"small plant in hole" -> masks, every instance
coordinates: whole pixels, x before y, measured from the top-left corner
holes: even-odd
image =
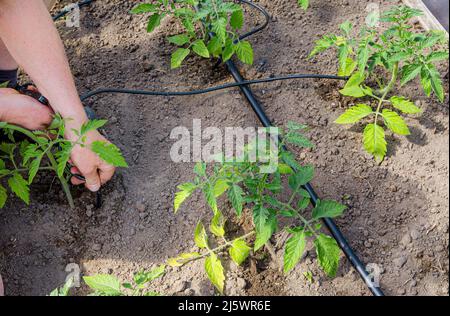
[[[338,52],[339,69],[338,74],[344,76],[351,76],[340,93],[345,96],[362,99],[357,105],[351,107],[336,120],[336,124],[354,124],[366,118],[371,118],[364,130],[363,137],[364,148],[380,162],[384,159],[387,151],[387,143],[385,135],[386,128],[395,134],[402,135],[409,135],[410,131],[406,123],[400,114],[417,114],[422,111],[410,100],[402,96],[391,94],[398,85],[403,86],[419,77],[422,88],[428,98],[433,93],[440,102],[444,102],[445,96],[441,77],[434,63],[444,60],[448,60],[448,49],[441,49],[442,45],[447,43],[445,33],[440,31],[418,32],[414,30],[410,19],[422,15],[421,11],[404,6],[394,7],[382,14],[380,21],[387,23],[387,29],[381,33],[376,26],[379,21],[371,18],[372,24],[362,29],[357,38],[351,38],[352,25],[349,21],[340,25],[342,35],[326,35],[316,42],[316,46],[310,55],[311,57],[330,48],[336,48]]]
[[[302,9],[306,11],[309,7],[310,3],[310,0],[297,0],[298,4]]]
[[[194,181],[179,185],[174,202],[174,209],[176,213],[182,204],[196,191],[201,191],[207,204],[212,209],[212,219],[207,227],[201,220],[195,229],[194,240],[201,252],[185,253],[166,262],[171,266],[180,266],[195,260],[204,259],[204,268],[209,279],[222,294],[224,290],[225,276],[222,260],[227,254],[235,264],[241,265],[252,252],[258,252],[279,229],[285,231],[290,235],[285,244],[284,261],[284,272],[287,273],[295,267],[302,257],[306,248],[308,240],[313,240],[319,264],[328,276],[335,276],[339,263],[340,249],[333,238],[321,232],[321,219],[325,217],[333,218],[341,215],[346,207],[332,200],[319,201],[315,207],[311,207],[311,197],[303,187],[313,179],[314,171],[312,165],[302,166],[295,159],[293,154],[283,149],[286,143],[306,148],[314,147],[302,133],[306,126],[290,122],[285,133],[282,132],[282,141],[278,150],[257,144],[259,158],[277,154],[280,162],[273,174],[261,173],[261,168],[267,165],[260,161],[270,161],[266,159],[260,159],[256,162],[249,162],[248,156],[255,144],[250,141],[243,153],[244,158],[225,163],[222,158],[209,167],[204,163],[197,163],[194,169],[196,176]],[[225,218],[221,210],[228,205],[219,206],[219,199],[225,195],[237,217],[241,217],[245,209],[251,209],[254,229],[239,237],[228,238],[226,230]],[[281,219],[287,219],[291,224],[282,228],[279,223]],[[288,194],[289,198],[283,198]]]
[[[189,54],[193,53],[204,58],[219,57],[225,62],[235,55],[243,62],[247,64],[253,64],[253,48],[249,41],[240,40],[236,32],[244,26],[244,14],[241,5],[233,2],[220,0],[178,0],[174,1],[162,0],[158,0],[151,3],[144,3],[138,5],[130,12],[134,14],[151,13],[147,28],[147,32],[152,33],[160,24],[162,19],[167,16],[172,16],[179,20],[184,29],[184,32],[168,38],[169,42],[179,47],[172,55],[171,60],[171,67],[176,68],[180,67]]]
[[[148,289],[151,282],[161,277],[165,274],[165,265],[161,265],[150,271],[142,271],[135,274],[131,282],[121,283],[119,279],[116,276],[108,274],[102,274],[91,276],[87,276],[83,277],[83,280],[92,292],[89,296],[160,296],[160,293],[155,292]],[[64,286],[51,291],[50,296],[70,296],[70,291],[74,284],[73,278],[69,278]]]
[[[42,171],[49,171],[54,172],[60,181],[71,208],[75,205],[68,185],[71,176],[68,172],[67,167],[73,147],[78,145],[83,147],[87,146],[103,160],[108,163],[117,167],[128,167],[120,151],[115,145],[98,141],[88,145],[85,142],[86,134],[91,131],[99,129],[106,124],[107,120],[92,120],[84,124],[79,131],[74,131],[79,140],[73,142],[64,138],[65,130],[65,121],[57,114],[48,129],[44,131],[32,131],[4,122],[0,122],[0,126],[3,136],[6,140],[0,142],[0,180],[6,180],[7,185],[13,193],[27,204],[30,204],[30,186],[38,173]],[[0,182],[0,208],[3,208],[7,200],[8,194],[4,185]]]

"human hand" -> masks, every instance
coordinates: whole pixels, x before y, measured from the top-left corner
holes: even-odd
[[[8,123],[20,126],[30,130],[38,130],[46,128],[52,121],[53,111],[48,107],[43,105],[31,97],[19,93],[13,89],[4,88],[0,90],[0,121],[8,122]]]
[[[85,142],[86,146],[84,148],[77,144],[72,150],[70,163],[74,166],[70,170],[72,174],[80,174],[85,178],[85,182],[72,176],[71,182],[75,185],[85,184],[86,188],[93,192],[99,191],[100,187],[109,181],[115,173],[115,167],[106,163],[96,154],[89,149],[89,145],[96,141],[109,142],[97,131],[91,131],[86,136]],[[76,141],[76,138],[71,140]]]

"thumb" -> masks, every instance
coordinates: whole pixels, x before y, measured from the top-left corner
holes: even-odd
[[[85,174],[84,175],[86,181],[85,185],[87,189],[93,192],[97,192],[100,188],[101,187],[101,183],[99,175],[97,171],[97,168],[96,168],[92,171]]]

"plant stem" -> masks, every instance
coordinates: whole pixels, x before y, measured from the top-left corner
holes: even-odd
[[[23,134],[28,137],[36,143],[39,143],[38,138],[30,131],[21,127],[14,125],[8,124],[4,127],[11,130],[19,132]],[[72,195],[71,194],[69,186],[65,178],[63,177],[58,177],[61,183],[63,190],[65,193],[69,204],[71,208],[75,207]],[[49,150],[46,154],[50,162],[53,171],[57,172],[58,165],[53,155]]]
[[[378,105],[376,110],[374,123],[376,126],[378,118],[381,113],[380,112],[386,97],[388,94],[394,87],[397,79],[399,67],[399,63],[398,62],[394,64],[394,65],[391,79],[389,83],[385,88],[383,92],[383,94],[379,100]]]

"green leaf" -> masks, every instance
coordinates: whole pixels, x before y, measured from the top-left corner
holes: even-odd
[[[166,266],[165,265],[161,265],[157,267],[148,272],[140,272],[135,274],[134,277],[134,282],[138,285],[145,285],[145,284],[163,276],[165,274],[165,270]]]
[[[430,77],[431,81],[431,85],[434,92],[438,98],[440,102],[444,102],[444,98],[445,98],[443,86],[442,81],[438,72],[437,71],[435,72],[431,72],[431,76]]]
[[[196,258],[200,257],[200,254],[196,252],[192,252],[194,253],[184,253],[179,256],[175,258],[171,258],[167,260],[167,264],[172,267],[180,267],[187,263],[188,262]]]
[[[11,189],[16,195],[18,197],[28,205],[29,205],[29,186],[27,181],[17,172],[15,172],[12,177],[11,176],[8,180],[8,184]]]
[[[190,49],[180,48],[179,48],[172,54],[171,61],[171,68],[173,69],[178,68],[180,67],[182,63],[190,53]]]
[[[296,160],[293,154],[293,153],[283,150],[281,153],[281,157],[284,162],[291,167],[291,168],[296,169],[300,168],[300,166]]]
[[[256,239],[254,245],[254,250],[257,251],[271,238],[277,227],[277,223],[276,216],[263,206],[259,205],[256,205],[253,210],[253,222],[255,227],[256,233]]]
[[[374,113],[371,107],[365,104],[358,104],[355,106],[351,107],[347,110],[337,119],[336,119],[335,123],[340,124],[352,124],[357,122],[363,118],[373,113]]]
[[[98,155],[101,159],[107,163],[116,167],[129,167],[125,160],[121,153],[120,149],[116,146],[114,144],[101,141],[94,141],[91,145],[92,151]]]
[[[105,274],[93,276],[86,276],[82,278],[88,286],[93,290],[102,294],[109,296],[121,296],[122,294],[120,290],[120,281],[115,277],[111,275]]]
[[[244,14],[242,9],[240,9],[238,10],[233,12],[230,19],[230,24],[233,29],[240,29],[243,27],[244,19]]]
[[[422,66],[423,65],[417,64],[410,64],[404,66],[401,71],[402,74],[401,83],[402,86],[417,77],[417,75],[421,72]]]
[[[152,13],[156,11],[157,11],[158,7],[155,5],[154,4],[142,3],[133,8],[130,12],[132,14],[138,14],[151,12]]]
[[[192,48],[194,52],[200,56],[205,58],[209,58],[210,56],[210,54],[207,47],[206,46],[205,42],[202,40],[201,39],[194,41],[194,43],[192,44]]]
[[[406,99],[407,98],[396,96],[394,96],[390,98],[390,102],[391,102],[393,107],[407,114],[416,114],[422,112],[421,109],[416,106],[413,102]]]
[[[83,124],[80,131],[80,135],[82,136],[91,131],[96,130],[97,130],[102,127],[107,123],[107,120],[89,120],[87,123]]]
[[[202,162],[197,162],[194,168],[194,172],[199,176],[202,177],[206,175],[206,164]]]
[[[7,88],[9,84],[9,81],[5,81],[7,82],[0,83],[0,88]]]
[[[199,222],[196,227],[194,235],[194,240],[198,248],[207,248],[208,246],[208,237],[206,233],[206,231],[202,222]]]
[[[309,59],[310,58],[321,52],[325,51],[326,50],[334,45],[336,41],[336,37],[334,36],[329,36],[325,35],[320,39],[315,42],[315,46],[314,48],[309,55]]]
[[[286,164],[280,163],[278,165],[278,172],[281,174],[290,174],[294,173],[294,172],[290,166]]]
[[[212,30],[217,38],[218,38],[221,44],[221,46],[225,44],[227,37],[227,28],[226,30],[227,24],[227,20],[224,18],[220,18],[215,20],[212,22]]]
[[[387,143],[385,139],[385,134],[384,129],[380,126],[376,124],[368,124],[365,129],[363,137],[365,150],[374,156],[377,160],[382,161],[386,155],[387,149]]]
[[[307,148],[313,148],[314,146],[308,138],[303,135],[299,133],[293,132],[289,132],[285,137],[285,141],[289,143],[300,147]]]
[[[223,293],[224,287],[224,283],[225,279],[224,270],[221,261],[220,261],[215,253],[211,253],[211,254],[205,261],[205,270],[208,276],[208,277],[214,286],[218,289],[220,293]]]
[[[215,191],[213,187],[212,188],[210,184],[208,184],[203,187],[203,192],[206,200],[209,206],[210,206],[214,213],[218,212],[217,201],[215,195]]]
[[[382,113],[386,126],[393,132],[400,135],[410,135],[410,132],[408,127],[402,117],[395,112],[387,109],[383,109]]]
[[[443,60],[448,60],[449,58],[449,53],[444,51],[437,51],[429,54],[426,58],[427,62],[433,62]]]
[[[214,187],[214,196],[217,198],[221,196],[223,194],[228,190],[229,186],[226,180],[224,179],[218,179],[215,184]]]
[[[245,241],[241,239],[237,239],[233,241],[232,245],[229,250],[229,253],[232,260],[238,265],[240,265],[246,260],[250,253],[251,248],[247,245]]]
[[[236,46],[236,53],[238,57],[242,62],[247,64],[252,65],[254,60],[254,56],[253,49],[251,45],[248,41],[240,41]]]
[[[70,158],[71,152],[73,147],[71,143],[69,142],[64,142],[60,144],[60,147],[62,149],[55,154],[58,165],[57,168],[57,176],[61,178],[64,174],[65,169],[68,162]]]
[[[339,264],[340,253],[340,249],[335,239],[324,234],[320,234],[314,242],[319,263],[322,268],[329,277],[333,277],[336,275]]]
[[[228,192],[228,197],[232,205],[235,210],[237,215],[240,217],[242,213],[243,207],[243,197],[244,193],[242,189],[239,185],[233,184],[230,188]]]
[[[225,62],[229,60],[233,55],[235,52],[235,46],[231,41],[229,44],[224,47],[222,54],[222,58],[223,62]]]
[[[192,195],[192,194],[195,190],[197,188],[195,184],[191,183],[185,183],[178,186],[179,191],[175,194],[174,205],[174,212],[176,213],[179,209],[182,204],[188,197]]]
[[[287,240],[284,253],[284,272],[287,273],[293,269],[297,264],[300,260],[303,254],[305,249],[306,243],[305,233],[303,229],[300,231],[295,233]]]
[[[217,212],[216,212],[211,222],[210,229],[211,233],[212,233],[217,237],[224,237],[225,233],[225,220],[221,212],[219,211]]]
[[[306,11],[308,9],[309,5],[309,0],[298,0],[298,3],[301,8]]]
[[[149,21],[147,27],[147,32],[150,33],[154,31],[160,24],[161,22],[161,18],[162,18],[160,14],[153,14],[149,19]]]
[[[0,184],[0,208],[1,210],[4,206],[7,200],[7,192],[5,188]]]
[[[41,155],[32,161],[29,167],[29,173],[28,182],[30,185],[33,181],[39,169],[43,155]]]
[[[346,206],[339,203],[335,201],[329,200],[325,200],[323,201],[319,200],[313,211],[312,215],[315,220],[322,218],[334,218],[342,215],[344,211],[346,208]]]
[[[348,36],[353,26],[352,26],[351,22],[347,20],[348,21],[346,21],[339,26],[342,32],[347,36]]]
[[[170,37],[168,37],[168,40],[169,42],[178,46],[182,46],[188,43],[189,43],[190,39],[191,38],[187,35],[183,34],[179,35],[177,35]]]
[[[357,72],[350,77],[343,89],[342,88],[339,92],[344,95],[353,97],[358,98],[362,97],[366,95],[365,90],[361,87],[360,86],[364,81],[365,80],[365,76],[359,72]]]
[[[288,180],[290,188],[295,191],[301,190],[300,189],[300,187],[307,184],[308,183],[314,178],[314,168],[311,164],[306,166],[301,166],[301,167],[297,169],[296,173],[290,176]]]

